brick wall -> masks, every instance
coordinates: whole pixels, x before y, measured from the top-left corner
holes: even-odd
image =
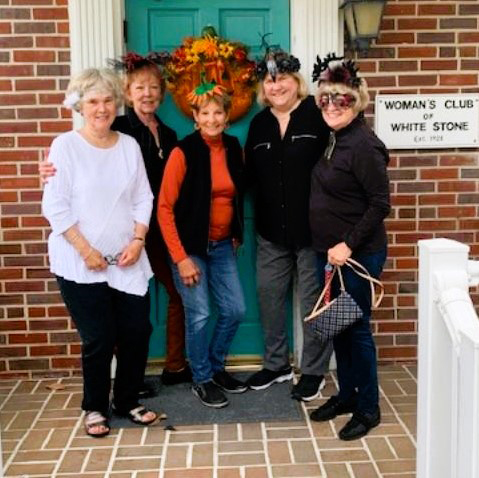
[[[47,223],[41,215],[40,205],[41,191],[37,173],[37,165],[41,149],[49,145],[56,135],[71,128],[70,112],[60,107],[70,71],[67,0],[0,0],[0,209],[1,214],[0,325],[0,376],[31,376],[50,370],[64,370],[79,366],[79,348],[76,335],[47,267],[46,253]]]
[[[387,225],[390,243],[388,264],[383,277],[388,292],[380,310],[375,313],[374,327],[379,348],[379,357],[381,361],[415,359],[417,339],[417,240],[442,237],[458,240],[471,246],[471,253],[477,256],[479,252],[479,221],[478,217],[479,191],[477,179],[479,175],[479,149],[458,149],[442,150],[432,149],[391,151],[390,175],[393,210]],[[379,39],[366,55],[355,55],[367,79],[373,102],[376,94],[413,94],[479,92],[478,74],[479,68],[479,2],[475,0],[433,0],[425,1],[389,0],[386,6]],[[369,120],[374,116],[374,105],[370,105]]]
[[[49,145],[53,137],[71,127],[69,111],[59,108],[69,74],[69,45],[66,0],[0,0],[0,210],[1,214],[0,325],[0,377],[77,373],[79,364],[79,346],[75,332],[47,268],[45,240],[48,234],[47,224],[40,214],[41,190],[36,172],[41,148]],[[415,360],[416,356],[417,304],[417,259],[416,240],[424,238],[449,237],[472,245],[472,254],[479,255],[479,192],[476,180],[479,176],[479,150],[446,150],[392,151],[390,170],[394,208],[388,223],[390,239],[390,257],[384,276],[387,292],[383,305],[375,315],[374,325],[381,361]],[[475,0],[431,0],[427,1],[389,0],[378,43],[358,61],[368,79],[373,99],[376,92],[387,93],[478,92],[479,1]],[[374,112],[372,106],[368,113],[370,119]]]

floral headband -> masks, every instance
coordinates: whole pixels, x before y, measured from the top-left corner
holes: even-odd
[[[195,107],[199,107],[205,100],[213,98],[215,96],[222,96],[226,94],[226,90],[224,87],[213,82],[207,82],[203,81],[196,88],[187,95],[187,99],[190,105]]]
[[[318,54],[318,56],[313,68],[312,78],[313,82],[318,81],[318,85],[323,82],[336,83],[341,83],[353,89],[358,89],[361,84],[362,80],[357,74],[359,69],[353,60],[344,60],[344,57],[338,57],[333,53],[329,53],[322,61]]]
[[[272,46],[268,45],[265,39],[269,33],[262,36],[262,47],[264,47],[266,51],[264,58],[256,63],[256,75],[260,81],[264,80],[267,74],[270,74],[274,82],[276,80],[276,76],[281,73],[291,73],[298,72],[301,66],[299,61],[295,56],[291,55],[284,51],[276,45]]]
[[[146,66],[155,66],[162,69],[172,56],[167,52],[152,52],[145,56],[140,55],[134,52],[129,52],[121,57],[119,60],[115,59],[109,59],[108,62],[111,67],[118,71],[122,71],[128,74],[130,74]]]

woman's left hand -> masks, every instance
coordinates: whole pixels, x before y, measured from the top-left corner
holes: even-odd
[[[120,257],[118,261],[118,266],[123,267],[127,267],[132,265],[136,263],[140,256],[143,246],[143,242],[138,240],[132,240],[128,245],[122,252]]]
[[[333,247],[328,250],[328,262],[333,265],[341,266],[345,264],[346,260],[352,256],[352,250],[347,246],[345,242],[342,242],[337,244]]]

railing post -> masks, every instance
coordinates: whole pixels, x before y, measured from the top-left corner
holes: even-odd
[[[457,380],[458,358],[451,344],[451,336],[438,308],[437,300],[438,296],[436,279],[438,271],[452,287],[467,290],[467,266],[469,247],[448,239],[419,240],[418,342],[417,457],[417,478],[456,478],[456,468],[454,448],[456,444],[457,418],[451,412],[457,408],[456,398],[457,384],[450,383],[454,376]]]

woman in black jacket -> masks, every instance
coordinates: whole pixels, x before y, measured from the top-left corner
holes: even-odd
[[[316,257],[311,245],[311,237],[308,219],[309,195],[311,171],[326,145],[329,131],[312,97],[307,95],[307,86],[299,72],[300,64],[296,58],[281,50],[270,50],[263,61],[258,64],[258,74],[260,81],[258,99],[265,108],[254,117],[250,125],[245,151],[247,178],[254,188],[257,238],[257,289],[261,320],[263,328],[265,349],[263,369],[251,376],[248,381],[249,387],[256,390],[267,388],[274,383],[293,379],[293,374],[289,358],[286,316],[286,300],[296,271],[297,275],[301,314],[302,318],[310,312],[318,295],[319,285],[316,272]],[[304,328],[304,338],[301,365],[302,376],[292,391],[292,397],[297,400],[310,401],[317,397],[324,382],[324,375],[328,369],[332,346],[321,344],[308,329]]]
[[[386,258],[387,239],[384,220],[390,212],[389,185],[387,170],[389,159],[387,149],[365,122],[362,112],[366,109],[369,99],[365,80],[358,77],[355,65],[350,61],[346,61],[329,54],[324,61],[315,66],[313,78],[319,80],[319,88],[316,99],[325,121],[331,129],[329,144],[323,156],[314,167],[311,184],[310,221],[314,248],[317,252],[320,281],[324,284],[324,269],[327,264],[342,266],[350,256],[363,265],[373,277],[379,277]],[[362,318],[333,339],[336,356],[339,392],[311,414],[312,420],[321,421],[332,419],[341,414],[352,412],[352,417],[339,433],[340,440],[359,439],[380,423],[376,354],[375,346],[370,327],[371,310],[369,281],[361,278],[347,267],[342,268],[346,289],[363,311]]]

